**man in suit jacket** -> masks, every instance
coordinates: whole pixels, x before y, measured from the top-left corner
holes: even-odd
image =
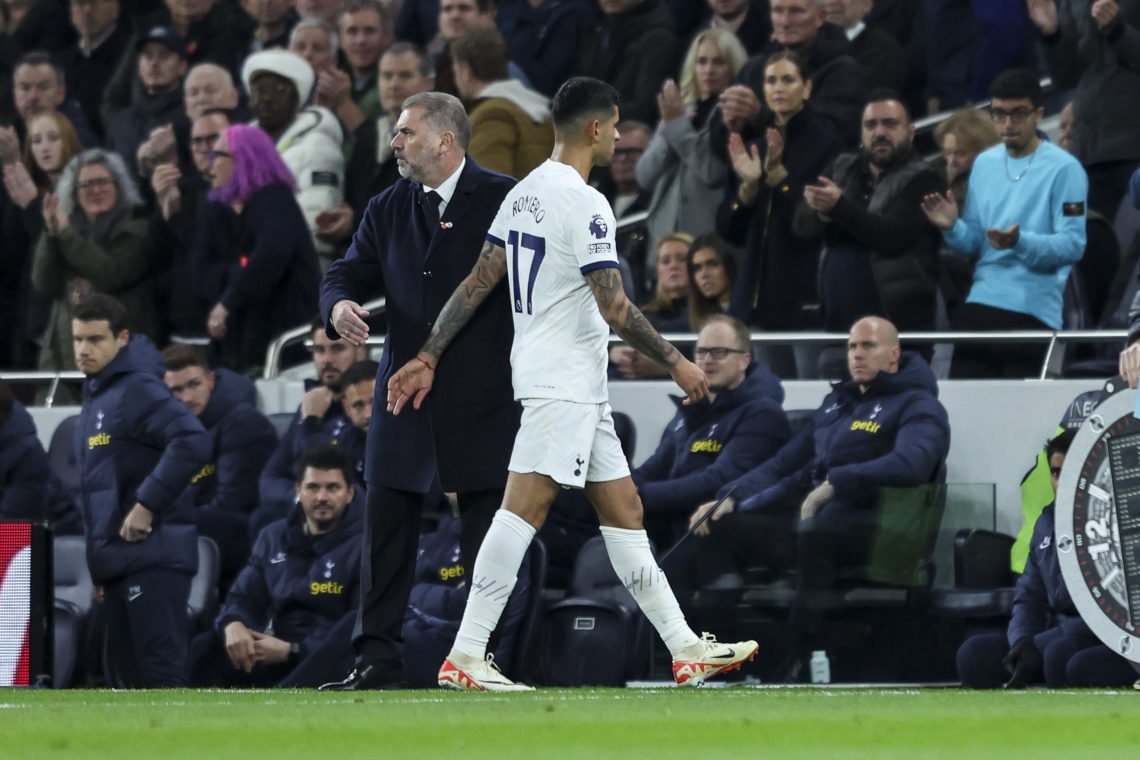
[[[360,609],[354,634],[356,666],[345,680],[322,686],[333,691],[381,688],[402,683],[401,629],[414,575],[421,508],[426,494],[436,485],[457,492],[462,521],[461,551],[464,568],[470,568],[487,528],[502,499],[510,451],[518,424],[519,409],[513,401],[509,357],[514,332],[505,284],[490,297],[502,303],[479,311],[449,350],[448,361],[438,368],[436,391],[421,409],[396,416],[384,413],[388,375],[414,357],[447,299],[473,267],[492,219],[515,180],[483,169],[465,155],[471,128],[459,99],[439,92],[423,92],[404,102],[392,144],[402,179],[371,201],[345,258],[333,264],[321,285],[321,309],[329,335],[361,344],[369,337],[361,304],[383,288],[387,298],[388,334],[377,377],[374,416],[368,433],[365,477],[368,487]]]

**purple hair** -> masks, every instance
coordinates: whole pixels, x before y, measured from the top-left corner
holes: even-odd
[[[234,170],[223,186],[209,192],[209,199],[229,204],[236,200],[245,203],[260,189],[274,183],[284,184],[296,192],[296,183],[291,172],[281,158],[272,140],[259,128],[246,125],[233,125],[225,130],[224,135],[234,162]]]

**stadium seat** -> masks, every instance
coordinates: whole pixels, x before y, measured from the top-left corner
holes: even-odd
[[[631,417],[626,413],[614,411],[612,415],[616,434],[619,439],[624,454],[628,462],[632,463],[637,441],[636,429]]]
[[[795,437],[805,426],[817,409],[814,408],[810,409],[795,409],[785,410],[790,430],[791,436]]]
[[[211,626],[218,606],[218,583],[221,566],[221,554],[217,545],[210,537],[198,536],[199,567],[191,583],[187,609],[191,622],[191,637]]]
[[[78,493],[80,485],[80,473],[75,459],[74,444],[75,431],[78,423],[78,415],[72,415],[62,420],[53,431],[48,450],[49,463],[52,469],[71,493]]]
[[[514,636],[514,646],[507,673],[524,681],[530,669],[530,660],[533,649],[533,643],[541,623],[544,605],[544,591],[547,563],[547,551],[540,537],[535,536],[530,546],[530,590],[525,614],[519,623]]]
[[[933,589],[931,596],[931,610],[936,615],[953,618],[1005,618],[1011,611],[1015,578],[1010,568],[1010,549],[1014,542],[1014,537],[982,529],[963,529],[955,536],[954,553],[954,566],[955,582],[953,587]]]
[[[84,622],[83,615],[75,605],[63,599],[55,599],[53,614],[53,640],[52,687],[57,689],[70,688],[73,682],[77,662],[83,636]]]
[[[267,415],[269,420],[275,428],[278,439],[282,437],[292,424],[296,417],[296,413],[292,412],[277,412]]]
[[[617,576],[608,558],[603,538],[599,536],[590,540],[583,546],[576,559],[567,598],[548,609],[543,621],[539,656],[540,682],[548,685],[569,686],[591,685],[606,686],[624,686],[627,681],[644,675],[648,660],[649,625],[632,596]]]
[[[84,536],[58,536],[53,539],[53,580],[55,599],[72,605],[83,619],[89,614],[93,603],[93,584],[89,571],[86,558],[86,542]]]

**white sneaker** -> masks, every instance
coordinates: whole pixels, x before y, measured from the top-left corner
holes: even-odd
[[[440,687],[463,691],[515,692],[535,690],[531,686],[515,683],[505,676],[494,662],[493,654],[488,653],[483,660],[464,654],[452,651],[445,660],[438,673],[438,683]]]
[[[673,672],[675,680],[679,685],[699,685],[713,676],[738,668],[745,661],[754,658],[758,650],[758,643],[752,640],[730,643],[719,643],[713,635],[705,632],[698,643],[684,650],[673,662]]]

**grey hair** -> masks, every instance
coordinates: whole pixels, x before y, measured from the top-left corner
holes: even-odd
[[[62,171],[55,188],[55,193],[59,200],[59,208],[70,217],[77,207],[77,182],[79,173],[82,167],[90,165],[102,165],[107,169],[116,186],[117,191],[116,210],[123,207],[132,208],[142,204],[141,196],[124,160],[116,153],[100,148],[93,148],[84,151],[73,158]]]
[[[330,46],[330,54],[336,56],[339,50],[339,36],[337,30],[329,22],[322,18],[318,17],[306,17],[297,22],[290,32],[288,45],[291,50],[297,34],[301,29],[312,27],[316,27],[325,31],[329,34]]]
[[[415,107],[424,108],[423,119],[441,132],[449,131],[453,133],[459,146],[466,151],[470,142],[471,130],[467,114],[461,102],[457,97],[443,92],[429,91],[415,94],[406,99],[402,106],[402,111]]]

